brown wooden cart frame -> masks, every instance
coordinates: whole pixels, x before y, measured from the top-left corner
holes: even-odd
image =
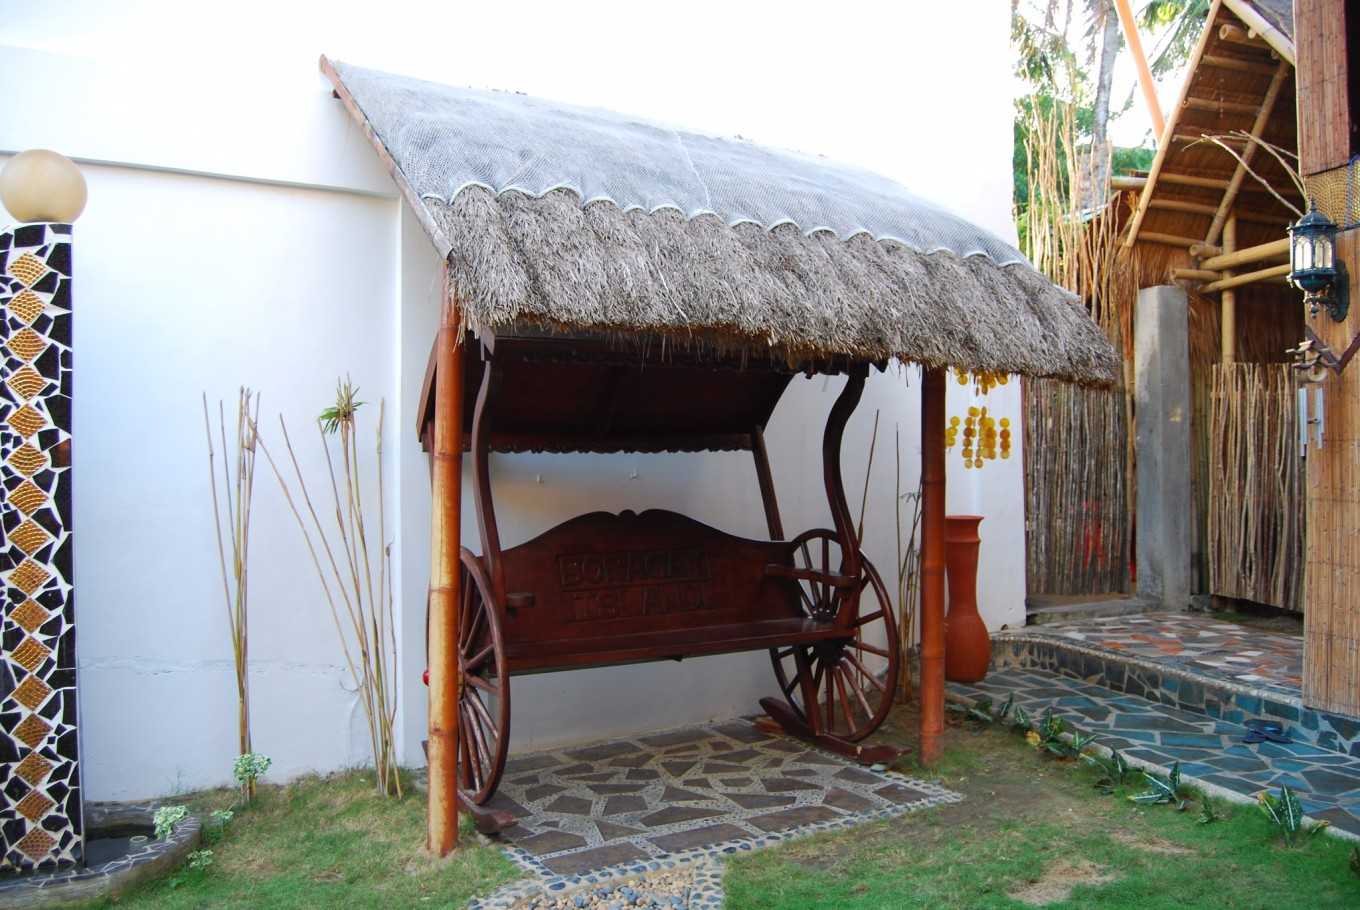
[[[899,750],[860,745],[886,718],[899,675],[899,637],[891,598],[879,573],[862,554],[841,476],[843,434],[874,364],[863,362],[788,364],[696,349],[648,348],[599,337],[487,332],[462,338],[457,358],[447,356],[457,335],[445,330],[436,343],[422,396],[419,431],[434,464],[451,453],[440,443],[437,402],[442,370],[458,370],[459,448],[471,455],[481,552],[437,542],[436,559],[457,559],[458,577],[453,653],[428,655],[455,674],[458,801],[471,810],[492,798],[505,766],[510,730],[512,677],[529,673],[672,659],[768,649],[780,695],[760,700],[761,707],[788,732],[864,762],[892,760]],[[494,503],[489,455],[493,452],[650,452],[744,450],[752,454],[769,540],[739,538],[669,510],[584,513],[510,549],[502,547]],[[823,435],[823,479],[833,526],[785,536],[764,439],[764,426],[791,380],[801,373],[846,373],[849,377],[828,415]]]

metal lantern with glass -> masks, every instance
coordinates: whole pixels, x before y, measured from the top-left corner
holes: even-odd
[[[1289,228],[1291,237],[1289,282],[1304,292],[1305,300],[1310,306],[1310,316],[1315,316],[1319,308],[1325,308],[1335,322],[1345,319],[1348,309],[1348,288],[1344,264],[1337,260],[1335,254],[1335,242],[1339,227],[1313,205],[1305,216]]]

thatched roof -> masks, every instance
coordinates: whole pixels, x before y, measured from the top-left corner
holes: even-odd
[[[1131,226],[1128,242],[1179,247],[1185,252],[1173,265],[1188,265],[1191,244],[1220,245],[1226,211],[1236,211],[1238,249],[1280,239],[1296,216],[1249,173],[1233,189],[1238,160],[1225,149],[1201,137],[1251,132],[1261,119],[1261,138],[1293,154],[1298,148],[1292,42],[1283,30],[1273,36],[1288,56],[1259,36],[1243,40],[1266,21],[1293,32],[1288,0],[1222,0],[1211,5],[1211,13],[1187,71],[1179,102],[1170,112],[1165,134]],[[1257,147],[1251,154],[1250,168],[1297,208],[1305,208],[1301,195],[1280,162]],[[1232,141],[1234,151],[1242,155],[1248,145]]]
[[[321,66],[382,155],[438,248],[448,256],[450,285],[468,325],[496,330],[527,325],[559,331],[639,335],[676,344],[765,351],[782,360],[841,359],[880,361],[893,357],[928,365],[995,370],[1093,383],[1112,383],[1118,374],[1118,356],[1076,299],[1044,278],[1012,246],[876,175],[744,142],[678,131],[607,112],[572,108],[510,94],[474,92],[323,61]]]

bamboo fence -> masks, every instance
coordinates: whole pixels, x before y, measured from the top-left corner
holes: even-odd
[[[1210,593],[1239,598],[1295,611],[1302,611],[1304,518],[1294,379],[1288,364],[1216,364],[1211,370],[1206,432],[1208,455],[1207,536],[1205,547]]]

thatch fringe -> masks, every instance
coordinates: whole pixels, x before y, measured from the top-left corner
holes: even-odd
[[[985,256],[962,257],[947,251],[923,253],[893,241],[876,241],[864,233],[842,241],[826,231],[806,236],[795,226],[728,225],[713,215],[687,219],[672,209],[623,211],[608,201],[583,206],[575,193],[561,189],[539,197],[467,187],[450,203],[425,199],[451,244],[451,285],[469,327],[501,329],[517,324],[570,332],[633,333],[680,345],[704,345],[726,350],[758,348],[788,362],[845,357],[880,361],[892,357],[925,365],[1001,371],[1102,385],[1117,381],[1121,367],[1115,351],[1078,302],[1026,264],[999,266]]]

